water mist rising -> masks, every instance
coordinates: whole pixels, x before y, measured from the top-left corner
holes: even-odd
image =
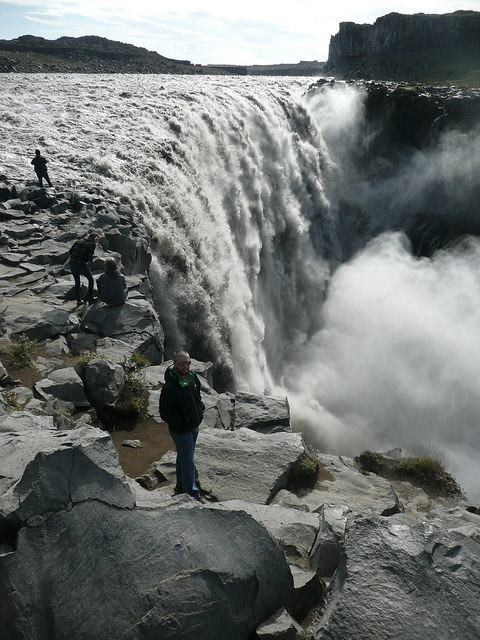
[[[373,180],[367,182],[364,170],[351,162],[358,150],[342,162],[341,123],[333,119],[333,133],[328,129],[335,103],[333,93],[327,98],[313,98],[312,111],[331,142],[327,147],[340,164],[336,189],[343,189],[345,201],[353,201],[360,216],[349,221],[346,231],[354,236],[360,220],[370,233],[381,233],[334,273],[322,313],[323,327],[298,353],[297,361],[286,368],[283,386],[289,390],[297,428],[303,429],[322,450],[355,455],[365,448],[382,449],[400,446],[412,453],[432,452],[442,458],[472,499],[480,499],[476,468],[480,447],[480,369],[480,241],[471,237],[434,253],[430,259],[413,257],[409,241],[402,232],[381,232],[386,229],[408,228],[412,218],[428,221],[428,232],[475,231],[480,161],[480,137],[478,128],[467,135],[452,130],[426,149],[405,151],[400,159],[384,160]],[[341,99],[341,105],[350,102],[350,119],[346,120],[347,138],[368,146],[368,140],[359,140],[357,131],[365,130],[361,100],[351,88]],[[445,241],[445,237],[431,237],[430,248]]]

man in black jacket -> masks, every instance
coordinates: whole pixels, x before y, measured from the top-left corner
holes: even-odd
[[[176,468],[177,493],[184,492],[201,501],[199,490],[195,483],[195,475],[194,452],[200,424],[203,418],[204,407],[200,393],[201,386],[197,375],[189,370],[191,363],[189,354],[185,351],[176,351],[173,357],[173,364],[165,371],[165,383],[161,392],[159,404],[160,415],[169,427],[169,431],[177,449]]]
[[[31,164],[34,165],[34,170],[37,175],[39,182],[39,186],[43,188],[43,179],[45,179],[50,187],[52,187],[52,184],[48,175],[47,168],[47,160],[41,154],[40,150],[36,149],[35,152],[35,157],[31,160]]]
[[[89,303],[93,303],[94,299],[93,297],[94,281],[93,276],[89,268],[89,264],[93,258],[95,247],[99,240],[99,233],[92,232],[86,238],[78,240],[74,243],[69,251],[70,255],[70,266],[71,272],[74,278],[75,286],[75,293],[77,306],[81,305],[80,292],[80,275],[86,276],[88,283],[88,291],[87,298]]]

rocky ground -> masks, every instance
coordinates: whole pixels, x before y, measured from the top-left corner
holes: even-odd
[[[211,363],[192,362],[201,379],[206,411],[198,441],[196,463],[204,504],[173,492],[175,456],[157,408],[164,372],[163,331],[152,302],[148,273],[150,260],[149,237],[126,202],[107,193],[83,193],[10,183],[3,175],[0,186],[0,490],[0,616],[5,640],[42,638],[235,640],[272,639],[424,638],[474,640],[480,627],[480,514],[462,498],[434,498],[407,482],[391,481],[359,469],[353,459],[310,452],[301,434],[291,432],[288,400],[241,393],[218,393],[211,387]],[[73,240],[95,229],[102,235],[93,266],[100,274],[105,256],[115,256],[130,286],[128,303],[112,310],[99,303],[75,309],[72,278],[65,263]],[[10,346],[37,340],[32,366],[19,368]]]

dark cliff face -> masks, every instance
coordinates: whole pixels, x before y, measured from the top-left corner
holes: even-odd
[[[396,86],[392,83],[385,84],[370,83],[366,84],[367,95],[365,105],[367,145],[362,163],[368,174],[379,159],[385,158],[385,166],[397,166],[397,171],[407,157],[414,157],[416,153],[429,154],[437,147],[441,137],[452,135],[458,140],[462,140],[462,136],[472,136],[480,129],[480,91],[445,88]],[[441,175],[431,174],[428,185],[422,187],[423,197],[409,203],[404,212],[403,227],[411,243],[415,255],[430,256],[440,248],[458,242],[466,235],[480,236],[480,185],[476,181],[465,186],[460,199],[452,183]]]
[[[472,11],[458,11],[452,14],[436,15],[417,14],[407,15],[392,13],[377,19],[373,25],[345,22],[340,24],[339,34],[331,37],[327,70],[341,76],[383,79],[428,81],[433,80],[452,79],[478,70],[480,53],[480,13]]]
[[[0,72],[28,72],[97,73],[165,73],[186,74],[223,73],[216,69],[209,69],[193,64],[189,61],[170,59],[147,49],[97,36],[61,37],[53,41],[28,34],[12,40],[0,40]]]

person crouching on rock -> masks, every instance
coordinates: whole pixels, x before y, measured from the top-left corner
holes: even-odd
[[[80,295],[80,276],[82,275],[86,277],[88,281],[88,290],[87,299],[90,304],[94,302],[93,294],[94,280],[89,265],[94,255],[95,247],[99,240],[99,234],[95,233],[90,233],[85,239],[77,240],[69,251],[70,255],[70,267],[75,283],[75,293],[77,306],[81,304]]]
[[[31,164],[34,166],[34,170],[37,175],[38,181],[41,188],[43,187],[43,179],[45,179],[50,187],[52,187],[52,184],[48,175],[47,168],[46,166],[48,161],[42,156],[40,150],[36,149],[35,152],[35,157],[31,160]]]
[[[115,306],[123,304],[127,300],[128,288],[124,276],[119,272],[115,258],[107,258],[104,264],[105,272],[97,280],[97,286],[100,300],[110,306]]]
[[[189,354],[184,350],[175,352],[172,365],[165,371],[165,383],[160,394],[159,408],[160,416],[168,425],[170,434],[175,444],[177,452],[176,463],[176,482],[175,493],[186,493],[203,503],[198,488],[195,482],[195,471],[194,454],[196,442],[205,407],[201,399],[200,391],[201,387],[200,382],[196,374],[190,370],[191,363]]]

